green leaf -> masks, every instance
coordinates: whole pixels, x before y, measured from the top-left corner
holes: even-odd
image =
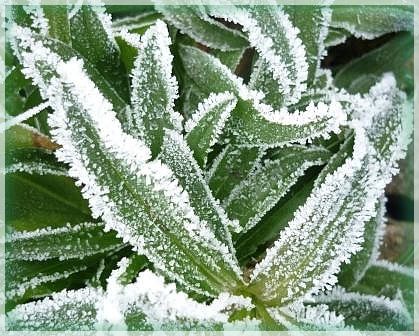
[[[52,38],[57,39],[67,44],[71,45],[72,41],[71,36],[68,8],[67,6],[63,6],[57,5],[49,6],[45,5],[47,6],[42,6],[42,10],[46,19],[48,20],[48,35]]]
[[[384,232],[385,220],[384,216],[385,210],[385,200],[383,197],[377,204],[377,214],[368,221],[366,222],[364,232],[364,241],[362,244],[362,250],[351,257],[349,263],[343,265],[341,271],[338,276],[340,284],[346,288],[353,288],[363,277],[365,273],[370,266],[377,258],[379,253],[378,249]]]
[[[239,50],[229,51],[213,50],[212,53],[216,58],[220,59],[221,63],[227,66],[234,73],[237,68],[239,65],[247,49],[248,48],[244,48]]]
[[[7,310],[22,302],[46,296],[66,288],[72,288],[82,286],[97,266],[99,260],[98,255],[83,259],[72,259],[67,261],[63,261],[56,259],[51,259],[47,261],[38,261],[12,260],[6,259],[5,278],[7,296]]]
[[[366,93],[384,73],[391,71],[395,74],[399,87],[408,92],[413,91],[413,36],[409,33],[400,33],[384,45],[354,60],[343,67],[335,76],[334,82],[339,88],[344,88],[351,93]]]
[[[336,45],[343,44],[351,34],[345,30],[343,29],[329,27],[328,33],[326,38],[324,42],[326,48],[336,46]]]
[[[165,128],[181,130],[182,117],[179,113],[174,111],[174,101],[178,96],[177,92],[178,90],[176,78],[172,76],[172,62],[173,58],[168,47],[171,43],[166,26],[163,21],[158,20],[143,36],[140,42],[136,37],[138,37],[125,32],[124,38],[139,49],[139,55],[135,62],[132,74],[132,97],[133,105],[132,112],[128,115],[129,129],[129,133],[134,136],[142,139],[151,148],[153,156],[156,156],[160,150],[161,145]]]
[[[215,238],[207,224],[196,216],[189,202],[189,197],[182,190],[170,169],[158,160],[150,161],[150,152],[144,143],[123,132],[110,103],[103,97],[84,71],[81,60],[73,59],[65,63],[55,54],[46,48],[37,49],[37,53],[31,53],[34,44],[19,43],[27,40],[27,33],[23,30],[16,37],[28,73],[42,89],[41,92],[55,111],[49,119],[54,139],[62,146],[55,154],[61,161],[71,164],[70,175],[78,179],[79,185],[84,185],[83,190],[84,195],[89,201],[94,217],[102,216],[107,228],[115,230],[140,253],[146,255],[158,270],[170,278],[175,280],[193,292],[213,296],[225,290],[231,290],[239,285],[241,281],[237,266],[232,257]],[[54,74],[53,81],[47,73]],[[45,70],[38,76],[40,69]],[[53,85],[54,91],[48,90]]]
[[[17,231],[22,231],[26,230],[30,231],[49,227],[56,228],[69,223],[75,223],[88,222],[92,220],[86,201],[81,198],[79,189],[74,185],[74,181],[68,177],[64,176],[44,175],[32,175],[25,173],[12,173],[5,176],[5,186],[7,194],[5,219],[8,227],[12,228]]]
[[[213,196],[203,176],[203,172],[194,159],[191,151],[182,136],[175,132],[171,132],[167,131],[164,140],[161,153],[159,157],[173,172],[182,187],[189,195],[190,199],[190,203],[196,214],[203,220],[207,222],[210,229],[214,234],[216,239],[222,243],[230,252],[233,257],[235,252],[233,247],[231,238],[228,229],[237,227],[237,223],[230,221],[218,202]]]
[[[264,152],[256,147],[251,148],[245,147],[239,147],[229,144],[225,146],[225,147],[215,159],[208,173],[208,184],[215,198],[222,201],[228,196],[235,186],[239,184],[248,174],[248,173],[254,169]]]
[[[19,306],[9,313],[7,317],[7,326],[9,330],[59,330],[63,331],[70,330],[94,330],[96,319],[96,311],[95,306],[101,295],[101,292],[92,288],[86,288],[78,290],[63,291],[53,295],[52,298],[46,298],[41,301],[36,301]]]
[[[402,157],[407,146],[411,125],[406,117],[412,111],[405,107],[405,96],[396,88],[394,77],[386,76],[371,89],[370,96],[365,100],[371,99],[369,106],[364,100],[357,116],[361,119],[352,123],[355,130],[355,138],[353,156],[345,161],[340,167],[321,176],[322,183],[317,184],[304,205],[297,210],[293,219],[283,231],[273,247],[267,251],[267,257],[255,267],[250,289],[268,304],[285,304],[305,295],[336,283],[337,279],[334,274],[338,272],[341,263],[348,260],[350,256],[360,250],[360,245],[363,241],[364,223],[375,215],[375,202],[382,194],[385,186],[390,180],[395,171],[395,163]],[[338,154],[332,160],[342,161]],[[336,165],[331,163],[326,169],[331,169]],[[307,252],[302,255],[298,252],[302,249]]]
[[[185,69],[200,89],[208,94],[212,92],[219,93],[227,91],[234,93],[239,99],[236,107],[229,121],[228,130],[238,144],[250,146],[272,147],[277,146],[293,141],[304,142],[315,137],[326,136],[330,132],[338,132],[340,124],[346,119],[340,108],[340,104],[334,101],[329,106],[321,102],[316,105],[311,104],[306,107],[305,111],[290,113],[286,110],[273,111],[271,107],[260,103],[258,94],[248,89],[239,78],[232,74],[230,70],[217,59],[210,55],[196,48],[188,46],[181,46],[180,52]]]
[[[327,149],[313,147],[309,148],[301,146],[295,146],[282,149],[277,160],[267,160],[248,175],[249,176],[233,189],[229,196],[225,201],[223,205],[229,217],[238,219],[243,233],[255,226],[268,211],[272,209],[275,205],[289,190],[305,172],[309,168],[315,165],[321,165],[330,157],[330,153]]]
[[[415,277],[413,268],[409,268],[398,264],[391,263],[385,260],[378,260],[371,263],[360,281],[354,286],[352,290],[371,295],[384,296],[392,298],[401,299],[405,304],[411,316],[414,316],[414,296],[415,290],[414,283]]]
[[[332,310],[339,314],[343,315],[345,319],[345,324],[360,330],[413,330],[413,321],[402,301],[398,300],[393,300],[383,297],[379,297],[352,292],[347,292],[340,288],[335,288],[332,292],[321,295],[315,298],[316,303],[325,304]]]
[[[247,47],[248,42],[241,32],[235,29],[231,29],[210,17],[206,12],[204,7],[199,5],[189,6],[183,5],[179,6],[167,5],[167,1],[157,1],[157,5],[156,8],[165,16],[163,17],[183,33],[188,35],[196,41],[208,47],[224,51],[237,50]]]
[[[124,100],[127,103],[130,99],[128,77],[120,60],[118,47],[112,34],[111,19],[109,15],[105,13],[104,6],[90,6],[82,5],[70,19],[70,23],[72,47],[94,66],[113,87]]]
[[[205,167],[207,160],[207,156],[214,144],[217,143],[222,132],[225,124],[235,106],[237,99],[230,93],[227,92],[215,95],[211,95],[205,100],[199,104],[197,109],[190,119],[188,119],[185,125],[186,136],[186,140],[189,146],[192,150],[195,158],[201,167]]]
[[[403,31],[413,31],[413,6],[402,5],[400,6],[391,5],[373,6],[356,6],[341,5],[337,6],[332,6],[333,11],[332,16],[331,26],[335,28],[342,28],[346,30],[356,37],[366,39],[373,39],[388,33]]]
[[[252,88],[263,91],[269,91],[272,85],[275,85],[278,99],[286,105],[298,102],[302,92],[306,90],[307,71],[308,67],[306,60],[306,54],[301,40],[298,36],[298,30],[294,27],[281,6],[268,6],[209,6],[210,14],[223,18],[243,26],[243,31],[247,33],[250,45],[256,49],[259,55],[260,63],[258,64],[257,77],[252,79]],[[263,79],[267,79],[268,85],[264,85]],[[280,106],[274,106],[276,109]]]
[[[303,177],[301,182],[299,181],[296,185],[292,187],[288,194],[282,198],[276,206],[262,218],[260,223],[242,235],[238,236],[235,242],[236,252],[237,257],[241,265],[246,264],[250,259],[254,260],[258,260],[260,256],[265,253],[266,246],[270,246],[272,241],[274,241],[292,218],[297,208],[303,205],[310,194],[312,190],[314,181],[316,175],[307,174],[309,178]]]
[[[122,241],[116,237],[115,232],[104,232],[104,227],[103,223],[86,222],[73,225],[68,224],[64,226],[56,228],[45,228],[28,231],[16,231],[6,234],[6,256],[9,262],[13,262],[13,260],[44,260],[56,258],[60,260],[65,260],[75,258],[81,259],[88,256],[116,249],[122,245]]]
[[[298,28],[299,32],[298,36],[302,41],[306,51],[306,56],[308,67],[307,85],[309,88],[319,74],[321,60],[326,53],[324,41],[328,33],[328,27],[331,19],[332,11],[329,7],[313,6],[303,6],[286,6],[284,10],[290,15],[290,19],[294,26]]]
[[[31,174],[38,174],[43,175],[47,174],[56,175],[61,175],[66,176],[68,173],[68,169],[65,165],[58,163],[50,150],[39,148],[9,148],[6,149],[4,173],[25,172]]]

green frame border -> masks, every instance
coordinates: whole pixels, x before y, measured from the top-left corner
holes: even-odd
[[[105,332],[101,331],[85,332],[68,332],[28,331],[5,331],[5,316],[4,312],[5,294],[5,253],[4,249],[5,233],[5,184],[4,175],[0,175],[0,283],[0,334],[5,335],[75,335],[118,335],[122,336],[143,335],[211,335],[215,334],[232,336],[245,335],[285,335],[289,336],[306,335],[326,336],[339,335],[345,336],[362,335],[374,335],[391,336],[395,335],[414,336],[419,329],[419,248],[419,226],[419,170],[414,169],[414,272],[414,331],[396,331],[392,332],[372,331],[344,331],[322,332],[298,331],[281,332],[257,331],[241,332],[237,331],[217,332],[182,332],[176,331],[136,332],[115,331]],[[335,0],[333,5],[410,5],[414,7],[414,47],[414,77],[415,83],[419,82],[419,37],[419,3],[414,0]],[[0,22],[1,26],[0,37],[0,120],[4,120],[5,106],[5,71],[4,67],[5,51],[5,10],[7,5],[26,4],[36,1],[24,0],[2,0],[0,4]],[[154,1],[148,0],[101,0],[105,5],[151,5]],[[415,85],[414,90],[414,125],[419,125],[419,87]],[[314,5],[320,2],[315,0],[296,0],[292,1],[276,0],[276,4],[301,5]],[[419,155],[415,155],[419,150],[419,132],[414,132],[414,167],[419,167]],[[3,131],[0,135],[0,168],[4,167],[5,140]],[[40,3],[46,5],[57,5],[69,3],[77,3],[79,0],[41,0]],[[229,0],[234,4],[265,4],[272,2],[268,0]],[[172,5],[194,4],[205,2],[208,0],[191,0],[187,1],[173,0]],[[217,0],[209,1],[207,3],[216,4],[223,2]]]

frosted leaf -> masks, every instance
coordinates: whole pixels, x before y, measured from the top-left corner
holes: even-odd
[[[387,75],[371,89],[369,95],[373,98],[374,106],[367,104],[368,112],[360,108],[353,115],[361,119],[350,122],[355,131],[355,138],[352,158],[348,159],[337,170],[333,161],[342,162],[339,154],[333,158],[319,178],[322,183],[317,183],[311,195],[303,206],[298,209],[288,227],[282,231],[279,239],[272,248],[268,250],[266,258],[256,266],[253,276],[253,287],[262,295],[264,300],[281,304],[291,301],[296,298],[323,288],[329,288],[338,281],[334,274],[338,272],[341,262],[349,262],[349,257],[361,249],[365,224],[376,212],[375,205],[378,198],[382,195],[384,188],[396,171],[396,161],[403,157],[411,132],[411,107],[406,106],[406,96],[395,87],[394,77]],[[307,252],[299,255],[300,248]],[[310,259],[305,259],[305,255],[310,255]]]
[[[417,271],[410,267],[390,262],[386,260],[376,260],[371,263],[362,278],[352,290],[357,291],[365,291],[365,288],[368,288],[368,293],[379,295],[384,295],[388,297],[402,301],[406,306],[411,316],[414,316],[414,299],[416,288],[414,285],[415,278],[417,277]]]
[[[163,277],[154,274],[148,270],[141,272],[134,283],[123,286],[117,280],[126,267],[127,260],[123,259],[119,264],[120,268],[113,272],[108,280],[107,290],[102,300],[98,301],[96,306],[98,311],[98,326],[109,324],[130,330],[168,330],[179,329],[186,330],[212,327],[219,324],[218,329],[222,329],[222,324],[227,322],[229,310],[238,308],[247,309],[252,308],[250,300],[240,296],[233,296],[223,292],[210,304],[199,303],[188,297],[185,293],[177,291],[174,283],[165,284]]]
[[[276,160],[265,161],[263,165],[259,165],[251,174],[233,189],[229,196],[225,201],[223,205],[229,217],[238,219],[240,224],[243,229],[241,232],[246,232],[258,223],[263,216],[282,198],[304,173],[307,169],[315,165],[323,164],[330,156],[329,151],[325,149],[316,147],[308,148],[300,146],[289,147],[284,149],[282,155]]]
[[[413,320],[403,303],[399,300],[392,300],[388,298],[351,292],[346,292],[342,287],[336,287],[330,292],[316,296],[314,300],[316,304],[326,305],[331,309],[344,316],[346,325],[351,326],[357,329],[370,330],[411,330],[413,326]]]
[[[335,330],[345,330],[344,316],[340,315],[333,311],[330,311],[328,305],[321,304],[314,306],[305,305],[299,301],[283,308],[269,308],[268,310],[275,320],[287,327],[288,330],[304,330],[308,331]]]
[[[157,10],[164,14],[164,18],[183,33],[188,35],[196,41],[208,47],[225,51],[230,50],[235,50],[247,47],[248,43],[246,39],[240,31],[231,29],[219,22],[209,16],[202,5],[188,5],[188,2],[178,6],[171,5],[170,1],[154,0]]]
[[[6,283],[5,291],[7,299],[19,301],[20,298],[32,297],[35,295],[39,297],[49,294],[53,291],[64,287],[72,277],[76,276],[81,272],[86,271],[89,265],[87,260],[73,260],[68,263],[56,260],[51,260],[47,262],[43,261],[38,261],[8,260],[5,267]]]
[[[65,63],[55,54],[26,35],[22,35],[17,41],[20,48],[26,73],[38,86],[43,96],[54,110],[49,119],[54,140],[62,146],[56,153],[58,159],[70,165],[69,175],[76,178],[84,196],[88,200],[94,217],[102,217],[108,229],[115,229],[125,242],[129,242],[139,253],[147,256],[156,269],[185,286],[189,290],[211,296],[215,295],[221,291],[233,288],[241,281],[229,263],[225,261],[223,252],[209,243],[204,239],[208,231],[207,223],[198,218],[191,207],[188,194],[180,187],[171,170],[158,160],[150,161],[150,152],[143,142],[123,132],[110,103],[106,101],[84,71],[82,62],[74,58]],[[48,69],[51,75],[47,77],[40,72],[40,68]],[[28,48],[33,52],[27,52],[24,48]]]
[[[289,14],[291,22],[299,31],[298,35],[305,47],[308,66],[308,76],[307,85],[310,87],[318,76],[321,71],[320,66],[321,61],[327,53],[324,41],[328,35],[328,32],[332,14],[332,9],[326,5],[334,1],[323,1],[322,6],[285,6],[285,11]]]
[[[111,20],[110,15],[106,13],[104,4],[99,1],[88,1],[88,4],[81,5],[76,13],[70,18],[71,44],[72,48],[76,50],[103,75],[106,80],[125,102],[129,102],[130,97],[128,76],[123,67],[120,57],[120,53],[114,38],[111,26]],[[95,27],[93,31],[90,27]]]
[[[136,44],[139,51],[139,55],[135,61],[132,73],[132,114],[130,118],[132,122],[132,126],[129,131],[133,136],[142,138],[151,148],[153,155],[157,155],[163,138],[164,128],[181,130],[182,117],[179,113],[174,111],[174,100],[178,97],[177,90],[178,90],[176,78],[172,76],[172,63],[173,57],[170,52],[169,47],[171,43],[166,25],[163,21],[158,20],[153,26],[149,28],[146,32]],[[131,37],[128,32],[124,36]]]
[[[39,148],[14,148],[10,149],[6,149],[5,161],[5,168],[0,171],[4,174],[8,174],[20,172],[31,174],[48,175],[57,175],[68,176],[68,169],[63,165],[57,161],[50,150]]]
[[[264,151],[256,147],[251,148],[247,147],[240,147],[228,144],[214,160],[207,176],[208,183],[216,199],[223,200],[228,196],[235,186],[239,184],[249,173],[255,169],[264,153]]]
[[[115,18],[112,22],[112,29],[114,33],[117,37],[122,30],[129,31],[136,31],[147,28],[156,22],[154,21],[161,15],[153,11],[143,13],[134,16],[130,16],[119,18]]]
[[[103,232],[104,227],[103,223],[91,223],[90,222],[73,225],[68,224],[64,226],[56,228],[43,228],[32,231],[14,231],[6,236],[6,257],[11,262],[16,259],[21,260],[44,260],[53,258],[57,258],[63,260],[74,258],[83,258],[87,256],[116,249],[122,245],[122,241],[116,238],[114,232]]]
[[[248,34],[249,43],[258,51],[259,56],[263,61],[261,67],[258,71],[267,72],[277,83],[277,87],[280,94],[282,94],[285,104],[297,103],[302,93],[306,90],[306,85],[308,65],[307,66],[305,49],[300,38],[298,36],[298,31],[292,24],[288,16],[281,7],[272,2],[269,6],[246,6],[236,7],[210,6],[210,13],[243,26],[243,30]]]
[[[304,205],[299,208],[272,248],[267,251],[267,255],[263,261],[257,265],[253,274],[251,288],[259,294],[264,301],[281,305],[291,302],[300,297],[317,291],[325,287],[328,288],[337,281],[335,274],[339,269],[341,263],[348,261],[350,256],[360,250],[364,228],[364,222],[374,215],[375,202],[385,185],[380,178],[376,163],[367,156],[368,143],[364,130],[356,125],[355,144],[353,157],[349,159],[335,171],[326,176],[325,181],[314,189]]]
[[[228,122],[228,130],[238,143],[243,145],[267,147],[280,146],[292,141],[304,143],[316,137],[328,137],[331,132],[339,132],[339,126],[345,123],[346,117],[339,102],[332,100],[329,105],[322,102],[316,104],[312,103],[305,107],[305,111],[295,111],[291,114],[285,107],[278,111],[273,110],[271,106],[261,103],[262,93],[251,90],[244,85],[241,79],[236,76],[216,58],[196,48],[187,46],[181,46],[180,51],[184,67],[197,85],[204,92],[213,92],[218,93],[229,91],[233,93],[239,98],[237,105]]]
[[[1,133],[13,126],[18,124],[34,116],[44,110],[48,107],[48,103],[42,103],[22,113],[17,116],[10,119],[0,124],[0,133]]]
[[[7,314],[7,325],[9,330],[60,330],[64,331],[69,330],[94,330],[96,319],[95,303],[100,299],[101,291],[91,288],[85,288],[78,290],[64,291],[54,294],[50,299],[49,297],[42,300],[28,303],[20,305]]]
[[[389,6],[384,5],[379,7],[373,6],[333,6],[333,11],[331,25],[332,27],[344,29],[356,37],[364,39],[373,39],[378,37],[387,33],[403,31],[413,31],[413,12],[412,7],[404,5],[398,6]]]
[[[191,205],[195,212],[208,226],[208,230],[203,237],[211,244],[221,244],[216,248],[223,252],[225,258],[236,271],[238,275],[241,274],[236,260],[234,256],[235,252],[232,243],[231,237],[229,233],[229,228],[233,227],[237,224],[230,220],[219,203],[213,196],[203,176],[203,172],[194,159],[192,153],[182,135],[172,131],[167,131],[163,141],[162,150],[159,157],[173,172],[180,184],[189,195]]]
[[[339,283],[347,288],[350,288],[355,285],[361,280],[372,263],[377,260],[379,252],[379,248],[384,234],[386,222],[385,211],[386,198],[383,195],[377,204],[377,214],[365,223],[364,236],[364,240],[362,244],[362,250],[356,254],[352,256],[348,264],[343,265],[338,277],[339,279]]]
[[[198,105],[197,109],[190,119],[185,123],[186,139],[190,148],[192,149],[195,158],[201,167],[205,167],[208,155],[212,147],[218,140],[222,133],[225,124],[236,104],[237,100],[231,93],[225,92],[227,93],[215,94],[211,94],[208,98]]]

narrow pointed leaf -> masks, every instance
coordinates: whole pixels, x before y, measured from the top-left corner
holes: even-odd
[[[412,330],[413,326],[413,321],[404,304],[399,300],[392,300],[388,298],[349,292],[344,291],[342,288],[336,288],[329,293],[320,295],[314,299],[318,304],[326,304],[332,310],[339,314],[342,314],[345,318],[345,324],[361,330]]]
[[[384,233],[386,221],[384,217],[385,213],[385,198],[383,197],[377,204],[377,214],[365,223],[364,240],[362,244],[362,250],[351,257],[349,263],[343,265],[341,271],[338,276],[340,284],[346,288],[351,288],[357,284],[364,276],[371,264],[373,262],[377,259],[379,252],[379,247]]]
[[[408,92],[412,92],[413,88],[413,61],[412,63],[414,49],[413,48],[413,36],[409,33],[400,33],[388,42],[376,49],[348,63],[339,70],[334,79],[336,86],[343,88],[351,93],[367,93],[370,89],[384,73],[391,71],[395,75],[400,88]]]
[[[159,161],[150,161],[150,153],[144,143],[123,132],[112,108],[87,76],[83,68],[82,61],[74,59],[64,63],[58,56],[46,48],[38,49],[36,54],[29,51],[21,50],[27,72],[36,82],[43,94],[55,111],[49,120],[54,138],[62,147],[56,152],[59,159],[70,164],[70,175],[77,179],[80,185],[84,185],[83,194],[89,201],[94,217],[102,216],[107,228],[116,230],[126,242],[131,243],[139,253],[145,254],[158,270],[167,276],[179,282],[191,291],[212,296],[228,288],[233,288],[241,282],[232,262],[217,242],[207,224],[196,216],[189,202],[189,197],[179,186],[170,169]],[[22,35],[18,37],[18,45],[22,48],[33,45],[33,41],[30,36]],[[44,76],[39,72],[46,67],[53,76]]]
[[[215,159],[212,164],[212,166],[208,173],[208,183],[215,198],[222,201],[228,196],[235,186],[239,184],[255,167],[264,152],[256,147],[251,148],[247,147],[239,147],[229,144],[228,144]]]
[[[317,185],[304,205],[297,210],[294,218],[282,232],[274,247],[268,250],[266,258],[256,267],[252,280],[251,288],[270,304],[283,304],[336,283],[337,279],[334,274],[338,272],[341,263],[348,261],[350,256],[360,250],[363,241],[364,223],[375,215],[375,204],[394,173],[397,160],[403,157],[409,138],[411,126],[408,118],[412,111],[406,105],[405,97],[395,86],[394,77],[386,76],[370,91],[371,106],[365,104],[365,112],[361,109],[357,115],[361,119],[352,123],[355,130],[355,138],[353,156],[337,169],[324,177],[323,183]],[[302,254],[298,252],[303,245],[306,252]],[[360,127],[361,122],[367,131]],[[340,161],[339,155],[335,158]],[[334,168],[332,163],[329,168]]]
[[[305,51],[301,40],[298,36],[298,31],[292,24],[288,15],[284,13],[283,8],[273,4],[269,6],[247,6],[235,7],[211,6],[210,11],[212,15],[219,16],[227,20],[242,25],[244,30],[248,35],[249,42],[258,52],[261,61],[258,71],[261,75],[261,78],[267,78],[271,85],[272,81],[276,83],[276,90],[281,97],[280,100],[286,104],[298,102],[302,92],[306,89],[307,72],[308,68]],[[254,79],[253,84],[254,88],[264,91],[264,83]]]
[[[170,52],[169,47],[171,43],[166,26],[163,21],[158,20],[152,27],[148,29],[136,46],[139,50],[139,55],[134,63],[132,89],[132,100],[133,104],[132,113],[129,118],[131,126],[130,131],[131,134],[144,140],[150,147],[154,156],[158,154],[163,138],[164,128],[180,130],[182,118],[180,114],[174,111],[174,101],[177,97],[177,83],[176,78],[172,76],[172,61],[173,57]],[[134,38],[127,34],[127,38]]]
[[[310,87],[313,83],[315,79],[319,74],[320,65],[322,58],[326,55],[325,42],[326,37],[328,34],[328,26],[329,26],[332,14],[332,10],[328,7],[324,6],[303,6],[285,6],[285,12],[289,13],[290,19],[294,26],[298,28],[299,32],[298,36],[302,41],[306,51],[306,56],[308,67],[307,85]]]
[[[241,32],[237,30],[231,29],[210,17],[206,12],[203,6],[196,5],[192,6],[186,5],[177,6],[167,5],[171,3],[167,1],[155,0],[157,10],[164,14],[164,18],[177,28],[183,33],[188,35],[196,41],[208,47],[224,51],[241,49],[247,46],[248,42]]]
[[[282,198],[304,173],[311,166],[323,164],[330,156],[329,151],[321,148],[310,148],[296,147],[285,148],[279,159],[266,161],[261,165],[244,180],[232,190],[229,196],[225,201],[223,205],[229,217],[238,219],[243,233],[255,226],[266,213],[273,208],[276,203]]]
[[[70,330],[94,330],[96,319],[96,314],[95,305],[101,295],[100,291],[90,288],[71,291],[63,291],[55,294],[50,298],[21,305],[17,307],[7,315],[7,325],[9,330],[59,330],[63,331]]]
[[[216,95],[211,95],[205,100],[199,104],[197,110],[185,124],[185,131],[187,132],[186,139],[190,148],[192,149],[195,158],[201,167],[205,167],[207,159],[207,155],[222,133],[225,124],[235,106],[237,99],[230,93],[227,92]]]
[[[373,262],[363,276],[363,278],[354,286],[352,290],[362,293],[371,295],[384,296],[392,298],[397,298],[404,302],[411,316],[414,316],[414,298],[416,289],[414,285],[414,281],[417,276],[414,269],[386,261],[387,260],[378,260]]]
[[[356,37],[366,39],[373,39],[378,37],[387,33],[403,31],[413,31],[413,7],[405,5],[397,6],[391,5],[378,6],[353,6],[343,5],[341,6],[332,6],[333,10],[331,26],[337,28],[342,28],[346,30]]]
[[[230,257],[235,264],[234,251],[229,229],[236,229],[237,223],[229,220],[225,212],[219,203],[213,196],[203,176],[203,172],[199,167],[185,141],[181,135],[177,133],[168,131],[164,139],[161,153],[159,157],[173,172],[183,189],[189,194],[191,205],[198,216],[203,220],[207,222],[210,229],[214,234],[216,239],[222,243],[231,253]]]
[[[185,293],[177,291],[174,283],[165,284],[163,277],[157,276],[148,270],[141,272],[134,283],[123,286],[119,280],[120,274],[126,271],[127,266],[127,259],[122,259],[118,265],[119,267],[109,276],[107,290],[102,299],[97,304],[98,311],[97,316],[99,326],[105,325],[121,326],[125,325],[128,330],[188,330],[213,328],[216,324],[220,330],[222,324],[227,322],[228,316],[227,311],[233,308],[251,308],[250,300],[225,293],[214,300],[211,304],[199,303],[188,297]]]
[[[15,231],[6,235],[6,256],[11,263],[14,259],[21,260],[44,260],[56,258],[63,260],[74,258],[80,258],[116,249],[122,245],[122,241],[116,237],[115,232],[104,232],[104,227],[103,223],[81,223],[74,225],[67,224],[66,226],[55,228],[44,228],[31,231]]]
[[[329,106],[321,102],[316,105],[312,103],[305,107],[305,111],[290,113],[285,109],[275,111],[271,107],[260,102],[260,94],[247,88],[238,77],[231,73],[231,71],[216,58],[194,47],[181,46],[181,54],[183,65],[198,87],[203,91],[208,93],[213,92],[218,93],[229,91],[235,94],[239,99],[236,107],[229,121],[228,130],[239,144],[267,147],[278,146],[292,141],[303,142],[316,137],[327,136],[331,132],[339,132],[339,127],[345,120],[345,116],[338,102],[332,101]]]
[[[82,5],[70,19],[71,40],[73,48],[92,64],[115,89],[124,100],[129,103],[129,90],[128,77],[120,60],[118,48],[113,36],[110,15],[106,13],[104,6],[92,6]]]

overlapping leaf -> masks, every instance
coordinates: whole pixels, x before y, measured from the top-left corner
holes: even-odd
[[[207,224],[196,216],[189,202],[189,196],[179,186],[170,169],[159,161],[150,161],[150,152],[142,142],[123,132],[110,105],[86,75],[81,60],[72,59],[65,63],[54,53],[36,42],[26,30],[17,27],[17,46],[27,73],[40,88],[41,92],[55,110],[49,121],[53,129],[54,139],[63,146],[56,152],[59,159],[70,164],[70,175],[75,177],[83,186],[83,194],[88,199],[95,217],[102,216],[107,227],[114,229],[128,242],[150,259],[156,268],[171,278],[178,281],[191,291],[212,296],[228,288],[232,289],[240,284],[240,277],[234,261],[228,249],[219,244]],[[46,76],[45,68],[52,75]]]
[[[396,88],[394,78],[386,75],[383,80],[371,89],[371,106],[365,106],[365,110],[360,109],[358,116],[367,130],[366,133],[357,120],[352,126],[356,129],[353,156],[335,171],[325,176],[324,181],[315,188],[305,204],[297,210],[294,218],[282,232],[274,247],[268,250],[266,258],[256,266],[250,287],[270,304],[283,304],[309,293],[334,284],[337,280],[334,274],[338,271],[341,263],[348,260],[351,254],[358,252],[363,239],[364,223],[375,214],[374,208],[378,198],[394,172],[393,168],[398,159],[403,156],[411,126],[409,119],[409,109],[405,108],[405,96]],[[298,252],[303,245],[306,253],[302,254]]]
[[[331,132],[339,132],[339,126],[345,121],[345,116],[341,110],[340,104],[334,101],[329,106],[321,102],[317,104],[309,104],[303,112],[296,111],[291,114],[285,108],[275,112],[271,107],[260,102],[260,94],[247,88],[234,74],[216,58],[196,48],[185,46],[181,47],[181,55],[185,69],[200,89],[208,93],[213,92],[218,93],[229,91],[235,94],[239,99],[236,107],[228,123],[228,130],[233,136],[237,143],[255,146],[269,147],[276,146],[293,141],[304,142],[313,138],[327,135]]]

